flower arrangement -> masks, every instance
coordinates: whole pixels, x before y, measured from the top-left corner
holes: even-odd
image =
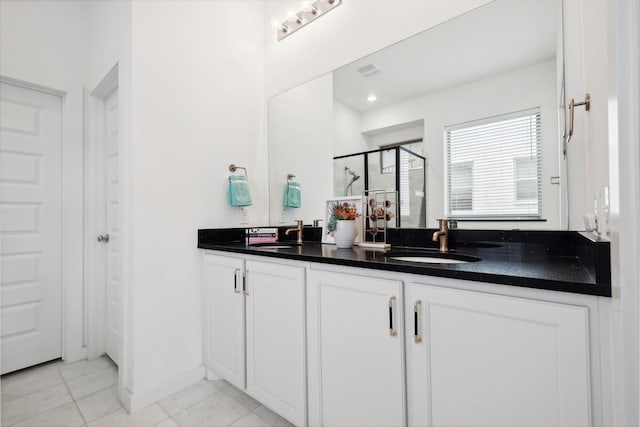
[[[332,233],[336,230],[337,220],[355,220],[362,215],[358,212],[355,204],[350,204],[347,202],[336,202],[331,206],[330,211],[330,215],[327,226],[328,233]]]

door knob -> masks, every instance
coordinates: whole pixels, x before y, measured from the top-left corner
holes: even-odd
[[[106,235],[100,235],[97,237],[97,241],[100,242],[105,242],[105,243],[109,242],[109,234],[104,234]]]

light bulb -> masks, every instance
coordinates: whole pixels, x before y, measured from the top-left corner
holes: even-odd
[[[375,102],[377,99],[376,95],[372,94],[367,97],[367,101],[371,103]]]

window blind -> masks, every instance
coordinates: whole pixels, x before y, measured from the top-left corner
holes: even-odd
[[[536,108],[446,127],[445,132],[447,163],[447,215],[454,218],[515,220],[520,219],[540,219],[542,210],[541,171],[541,120],[539,108]]]

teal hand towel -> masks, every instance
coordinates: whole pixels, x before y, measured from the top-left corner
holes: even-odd
[[[288,207],[297,208],[301,208],[301,196],[300,183],[293,181],[289,181],[286,187],[284,197],[284,206]]]
[[[240,207],[252,205],[252,202],[248,184],[246,177],[237,175],[229,176],[229,198],[231,206],[236,206]]]

